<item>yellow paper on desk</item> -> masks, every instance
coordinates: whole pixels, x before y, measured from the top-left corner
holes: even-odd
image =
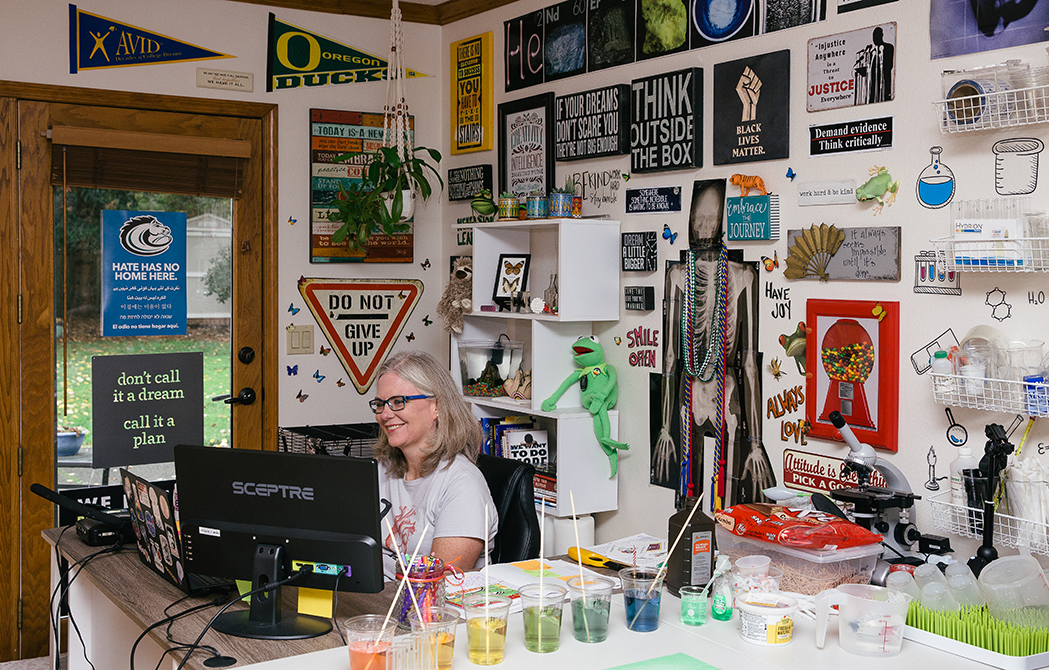
[[[327,619],[332,617],[333,592],[328,590],[300,587],[298,590],[298,612],[301,614],[312,615]]]

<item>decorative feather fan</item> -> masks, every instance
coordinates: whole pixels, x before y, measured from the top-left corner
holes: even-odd
[[[802,279],[808,277],[817,277],[822,281],[827,281],[829,277],[826,270],[830,260],[841,246],[845,237],[844,232],[824,223],[819,226],[814,225],[796,238],[788,250],[789,254],[786,260],[787,267],[783,275],[790,279]]]

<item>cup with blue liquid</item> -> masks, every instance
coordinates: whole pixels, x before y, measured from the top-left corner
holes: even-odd
[[[626,621],[628,629],[639,632],[649,632],[654,631],[658,628],[659,620],[660,600],[663,577],[663,573],[650,569],[634,567],[620,569],[619,574],[622,583],[626,612]]]

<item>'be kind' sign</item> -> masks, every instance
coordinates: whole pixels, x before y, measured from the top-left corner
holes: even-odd
[[[703,71],[700,67],[676,71],[633,80],[631,84],[631,118],[630,131],[631,173],[639,173],[693,168],[702,166],[702,93]]]

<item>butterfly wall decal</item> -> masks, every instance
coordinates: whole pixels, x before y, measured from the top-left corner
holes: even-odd
[[[304,394],[300,388],[300,390],[296,397],[299,401],[300,403],[305,402],[305,401],[309,396],[308,394]]]
[[[293,216],[289,216],[288,221],[289,225],[293,225],[298,222],[297,221]]]
[[[429,315],[423,316],[423,320],[424,326],[429,326],[434,322],[430,319]]]
[[[414,341],[415,337],[414,332],[410,332],[406,337],[406,341],[410,342]]]
[[[338,388],[339,386],[340,388],[346,385],[344,381],[343,381],[341,377],[336,383]]]
[[[297,314],[300,310],[300,308],[296,308],[292,302],[291,304],[289,304],[288,312],[290,312],[293,316]]]
[[[521,261],[515,264],[513,264],[508,261],[504,261],[505,269],[506,274],[511,275],[519,275],[524,265],[524,261]]]
[[[771,259],[766,256],[761,256],[761,261],[766,271],[770,272],[774,269],[779,267],[778,252],[774,250],[774,257]]]
[[[617,336],[616,336],[613,338],[615,343],[617,346],[621,345],[622,339],[621,337]]]
[[[318,368],[313,375],[313,377],[318,383],[322,382],[325,378],[326,376],[320,374],[319,370]]]
[[[781,361],[777,358],[773,358],[770,362],[770,370],[777,381],[786,373],[781,369]]]
[[[516,278],[511,282],[508,278],[504,277],[502,279],[502,292],[508,294],[516,291],[520,283],[520,278]]]
[[[886,311],[881,305],[879,301],[872,309],[872,315],[876,317],[880,323],[886,315]]]
[[[788,169],[785,176],[791,180],[792,181],[796,178],[797,174],[798,173],[795,173],[791,167],[788,167]]]
[[[297,376],[298,370],[298,365],[293,365],[295,366],[286,366],[287,368],[287,374],[290,376]]]
[[[424,260],[426,261],[420,263],[420,266],[425,270],[430,268],[431,264],[429,259],[428,258]]]
[[[672,232],[668,224],[665,223],[663,232],[662,237],[667,240],[673,245],[676,240],[678,233],[676,232]]]
[[[320,348],[319,353],[323,356],[327,356],[331,351],[331,349],[321,345]]]

